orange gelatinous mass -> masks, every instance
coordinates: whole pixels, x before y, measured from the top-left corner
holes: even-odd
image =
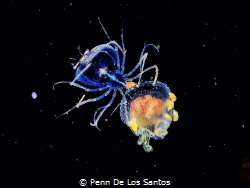
[[[150,95],[144,95],[146,96],[136,98],[136,99],[132,101],[130,107],[131,115],[134,117],[139,117],[137,116],[143,117],[149,119],[155,116],[158,116],[162,114],[162,110],[164,106],[164,102],[161,100]]]

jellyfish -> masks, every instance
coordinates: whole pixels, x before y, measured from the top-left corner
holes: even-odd
[[[120,104],[120,113],[121,119],[131,130],[136,136],[140,136],[137,142],[138,145],[143,145],[144,150],[147,152],[153,152],[153,147],[149,144],[150,138],[156,139],[163,139],[168,133],[168,129],[172,121],[177,121],[179,117],[178,112],[174,108],[174,102],[176,101],[176,97],[170,90],[167,85],[159,81],[155,83],[152,81],[148,81],[146,82],[142,82],[127,90],[127,92],[122,96],[122,100]]]

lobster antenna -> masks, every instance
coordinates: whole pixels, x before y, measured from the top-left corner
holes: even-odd
[[[102,23],[101,22],[100,17],[98,17],[99,22],[106,36],[110,42],[112,41],[109,36]]]

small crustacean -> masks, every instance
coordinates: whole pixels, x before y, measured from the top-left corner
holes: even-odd
[[[122,47],[116,41],[112,41],[109,36],[99,18],[99,21],[103,29],[106,36],[110,42],[96,46],[91,51],[87,50],[85,52],[77,63],[73,67],[73,69],[76,69],[75,78],[71,81],[61,81],[54,84],[54,86],[59,84],[66,83],[84,90],[87,92],[94,92],[107,90],[104,93],[97,97],[92,99],[83,100],[85,96],[84,94],[78,103],[70,109],[59,116],[57,118],[67,114],[74,109],[79,107],[87,103],[94,102],[103,98],[107,96],[112,92],[113,92],[111,99],[107,105],[98,108],[95,112],[92,125],[98,128],[98,122],[100,118],[106,109],[112,104],[118,90],[123,97],[124,95],[123,88],[127,88],[131,87],[136,84],[132,81],[139,78],[139,83],[142,74],[151,69],[155,69],[156,74],[155,75],[154,82],[155,84],[157,79],[158,73],[158,68],[156,65],[149,67],[144,70],[143,69],[148,53],[145,51],[147,47],[151,46],[158,51],[158,49],[155,45],[151,44],[145,44],[143,48],[140,56],[139,61],[131,71],[125,74],[125,68],[126,52],[123,37],[123,27],[121,35]],[[140,68],[140,73],[133,77],[129,77],[139,68]],[[85,86],[96,87],[94,88],[89,88]]]

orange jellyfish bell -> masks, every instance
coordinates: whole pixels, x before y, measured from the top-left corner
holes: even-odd
[[[151,80],[147,82],[143,82],[136,86],[135,86],[128,90],[122,100],[120,110],[120,115],[122,120],[132,131],[135,135],[139,136],[138,145],[143,145],[144,151],[149,152],[153,151],[152,145],[149,145],[150,138],[159,139],[159,138],[163,139],[168,133],[167,129],[168,129],[172,121],[177,121],[179,117],[177,111],[174,110],[174,102],[176,101],[176,97],[164,83],[158,81],[154,84]]]

